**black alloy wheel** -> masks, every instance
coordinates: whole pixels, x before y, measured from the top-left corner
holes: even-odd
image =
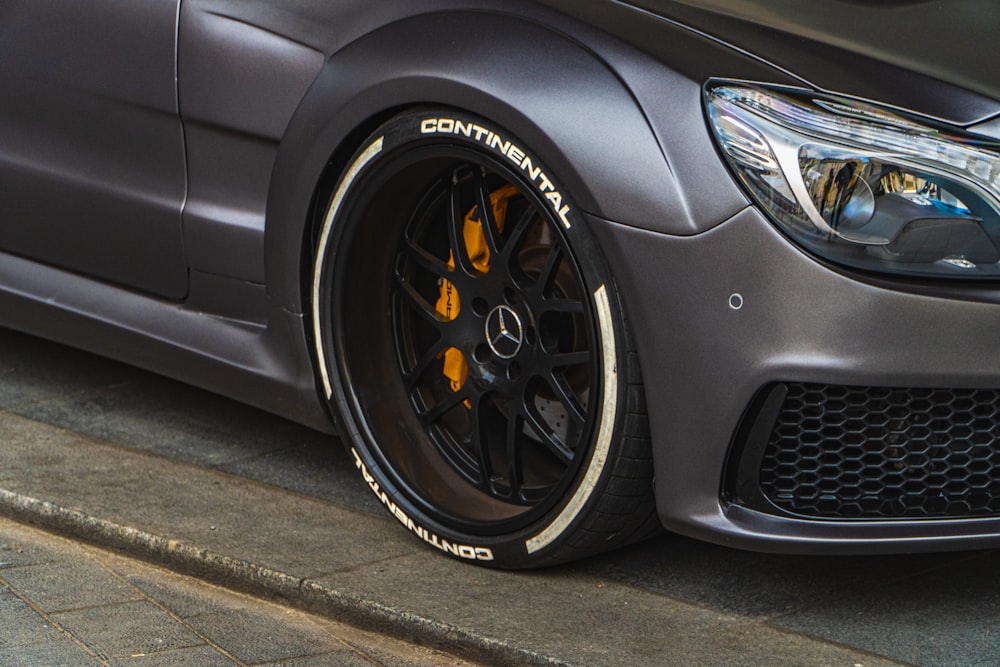
[[[456,161],[430,187],[404,232],[391,287],[393,335],[404,383],[427,436],[444,461],[479,492],[517,507],[544,507],[564,486],[579,464],[577,454],[594,429],[595,411],[587,400],[592,392],[598,395],[596,338],[581,278],[550,216],[504,178],[476,162]],[[439,509],[460,517],[468,506],[462,497]],[[487,252],[470,252],[470,244],[484,246]],[[491,199],[506,205],[501,217]],[[449,379],[449,365],[459,370]]]
[[[320,235],[312,287],[319,355],[326,391],[346,424],[350,448],[364,479],[390,512],[421,539],[454,556],[509,568],[557,562],[626,542],[643,534],[651,523],[651,471],[643,412],[626,410],[628,395],[641,397],[641,385],[604,260],[571,205],[539,162],[504,132],[484,120],[451,111],[413,112],[389,121],[357,155],[334,192]],[[608,502],[628,513],[611,519]]]

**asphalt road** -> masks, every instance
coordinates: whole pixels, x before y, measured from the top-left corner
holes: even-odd
[[[874,557],[806,557],[757,554],[713,546],[670,534],[635,547],[575,564],[526,575],[491,573],[486,581],[503,588],[512,608],[531,608],[546,591],[613,591],[623,610],[633,598],[647,620],[655,611],[658,627],[642,627],[642,654],[631,647],[608,644],[581,654],[578,649],[606,631],[597,613],[578,625],[561,625],[559,641],[539,641],[538,653],[557,661],[584,664],[621,664],[638,660],[645,664],[674,664],[680,655],[673,650],[684,644],[685,660],[709,664],[710,656],[690,652],[705,640],[684,635],[705,630],[705,638],[731,632],[726,648],[730,664],[763,664],[769,642],[783,647],[768,664],[843,664],[994,665],[1000,663],[1000,578],[995,574],[996,551]],[[193,466],[224,479],[251,480],[275,492],[347,512],[385,528],[392,548],[419,550],[419,562],[439,573],[453,571],[464,577],[473,567],[450,563],[414,541],[386,517],[335,440],[286,421],[162,377],[10,331],[0,329],[0,417],[57,428],[129,452],[152,454],[155,460]],[[491,635],[490,641],[502,640],[506,624],[493,620],[468,626]],[[416,571],[411,578],[415,587],[430,585]],[[12,471],[0,488],[21,483]],[[469,608],[464,615],[490,614],[485,608]],[[420,606],[420,601],[400,598],[395,604]],[[451,626],[459,625],[460,614],[446,617]],[[567,613],[581,601],[565,599]],[[10,470],[17,468],[13,459],[4,464]],[[742,661],[739,646],[749,647]],[[557,611],[560,603],[546,600]]]

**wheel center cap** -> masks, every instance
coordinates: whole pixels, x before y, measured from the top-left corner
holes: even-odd
[[[485,327],[486,342],[494,354],[501,359],[508,360],[516,356],[522,347],[523,341],[523,326],[520,318],[513,309],[505,305],[501,305],[494,308],[486,318]]]

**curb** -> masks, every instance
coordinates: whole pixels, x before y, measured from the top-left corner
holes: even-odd
[[[0,515],[98,546],[115,550],[189,576],[194,576],[221,586],[259,597],[274,600],[354,626],[454,654],[468,660],[502,666],[529,665],[564,666],[568,663],[467,632],[449,625],[387,606],[372,600],[346,594],[308,579],[303,579],[273,569],[101,519],[45,501],[0,489]]]

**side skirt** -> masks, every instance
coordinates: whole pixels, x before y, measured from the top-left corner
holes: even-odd
[[[270,304],[265,322],[229,318],[182,304],[157,299],[11,255],[0,253],[0,325],[100,354],[233,398],[324,432],[334,433],[334,424],[319,396],[305,332],[303,316]]]

